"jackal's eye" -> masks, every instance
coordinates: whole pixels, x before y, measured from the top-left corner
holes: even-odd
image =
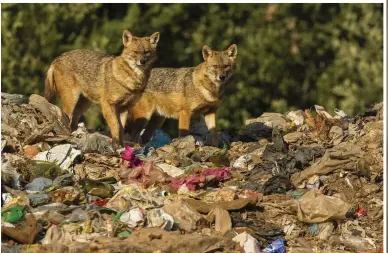
[[[214,65],[211,67],[215,68],[218,68],[218,65]]]
[[[230,68],[230,65],[224,65],[224,67],[225,69]]]

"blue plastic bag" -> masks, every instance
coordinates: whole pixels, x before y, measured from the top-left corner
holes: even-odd
[[[263,252],[270,253],[286,253],[286,248],[283,241],[284,240],[278,239],[274,241],[263,250]]]
[[[161,147],[172,142],[172,140],[169,135],[161,130],[156,130],[156,131],[153,137],[150,142],[149,142],[141,149],[136,152],[136,154],[140,154],[147,155],[151,148],[156,149]]]

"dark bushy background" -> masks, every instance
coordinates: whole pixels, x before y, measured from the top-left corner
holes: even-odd
[[[147,36],[156,31],[162,33],[158,49],[159,60],[155,66],[176,67],[197,65],[202,61],[201,48],[205,44],[216,50],[223,50],[233,43],[238,44],[238,70],[228,86],[225,98],[217,117],[220,128],[224,129],[241,126],[245,119],[258,116],[265,111],[285,112],[293,109],[308,108],[316,104],[324,105],[331,113],[334,108],[340,108],[350,115],[360,113],[369,105],[383,100],[383,4],[2,4],[2,92],[29,94],[35,93],[43,94],[45,73],[53,59],[66,51],[78,48],[96,49],[111,54],[118,54],[122,49],[122,31],[127,29],[137,36]],[[105,126],[97,105],[86,113],[87,125],[91,128]]]

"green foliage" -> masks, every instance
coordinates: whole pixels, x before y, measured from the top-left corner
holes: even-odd
[[[228,84],[223,104],[217,116],[220,128],[240,127],[245,119],[258,116],[265,111],[283,112],[298,108],[308,108],[316,104],[324,105],[329,111],[339,107],[349,114],[361,113],[369,105],[383,100],[383,4],[2,4],[2,85],[5,92],[28,94],[36,93],[43,94],[45,73],[51,61],[65,51],[78,48],[96,49],[111,54],[119,54],[122,49],[121,31],[127,29],[137,36],[147,36],[158,30],[161,34],[159,46],[157,66],[171,67],[194,66],[202,61],[201,49],[205,44],[216,50],[223,50],[233,43],[238,45],[238,68],[235,75]],[[97,106],[86,114],[89,128],[103,126]]]

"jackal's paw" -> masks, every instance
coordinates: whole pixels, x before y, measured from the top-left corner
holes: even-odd
[[[112,141],[112,147],[114,151],[116,151],[121,148],[124,147],[122,146],[124,145],[119,142],[121,141],[115,138],[113,138]]]
[[[212,141],[212,146],[217,147],[221,146],[220,145],[220,142],[218,137],[214,138],[213,136]]]

